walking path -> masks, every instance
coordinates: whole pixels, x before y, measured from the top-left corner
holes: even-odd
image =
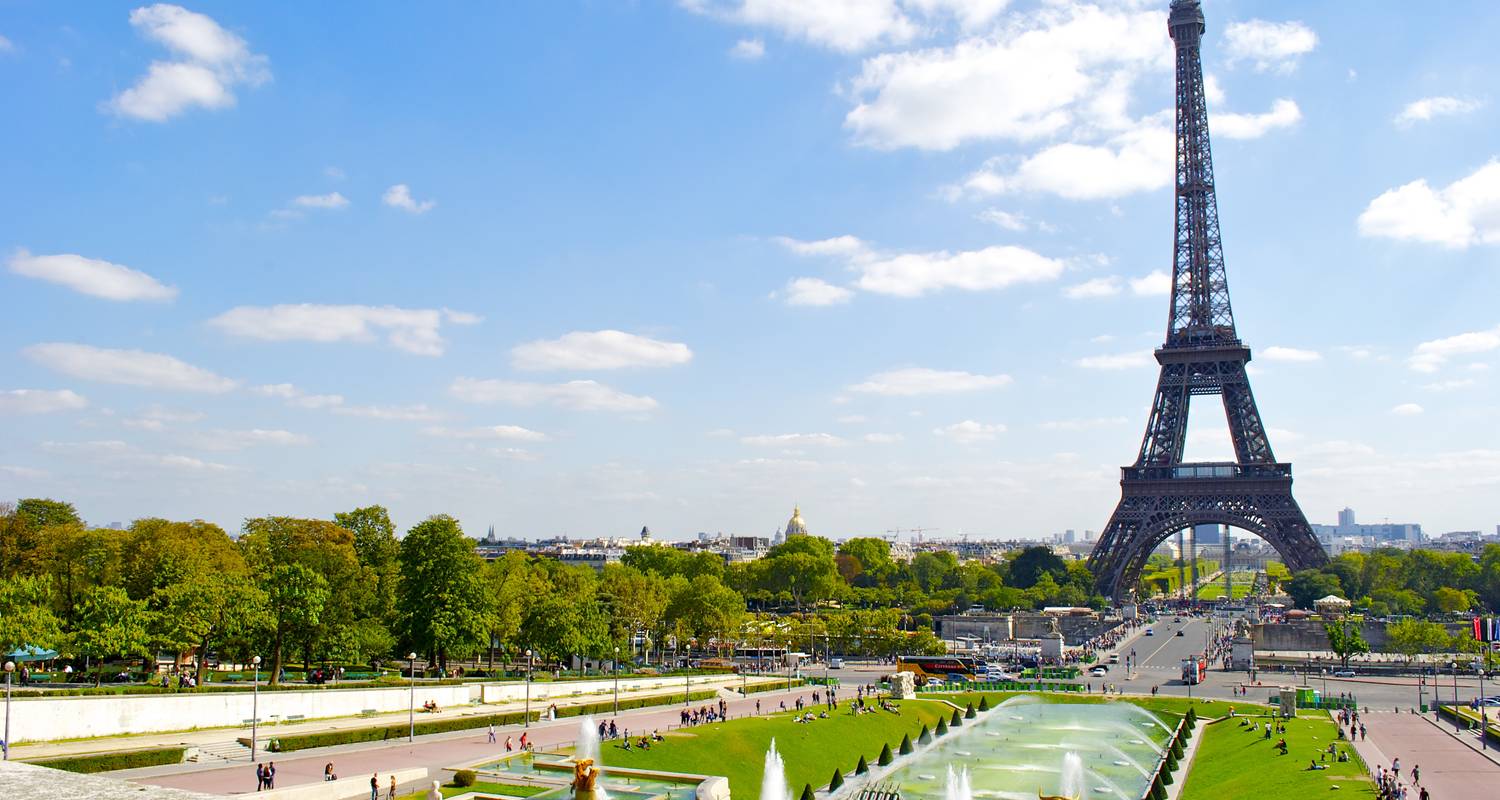
[[[1492,796],[1496,786],[1500,786],[1500,765],[1477,753],[1421,715],[1386,712],[1361,713],[1360,721],[1367,726],[1368,738],[1352,743],[1373,773],[1378,773],[1380,767],[1390,768],[1395,758],[1401,758],[1403,782],[1411,786],[1411,768],[1420,766],[1420,785],[1428,790],[1433,800],[1462,800]]]
[[[340,778],[378,774],[384,787],[392,768],[427,767],[433,779],[444,779],[443,768],[502,755],[507,737],[513,738],[516,748],[523,730],[538,750],[571,745],[577,738],[581,727],[579,718],[566,718],[553,722],[496,728],[497,742],[488,742],[485,728],[419,737],[413,742],[380,742],[311,749],[280,757],[268,753],[261,760],[274,762],[277,768],[276,787],[280,788],[322,781],[325,764],[332,762]],[[194,765],[177,765],[114,773],[111,777],[126,777],[138,783],[219,794],[237,794],[255,791],[254,768],[247,762],[232,767],[198,768]],[[684,704],[629,711],[610,717],[622,729],[639,733],[676,727]],[[789,692],[765,692],[742,699],[726,700],[730,718],[755,715],[757,699],[766,715],[777,709],[783,699],[789,708],[797,695],[810,699],[812,691],[824,691],[823,687],[799,687]],[[717,700],[693,701],[691,707],[716,705]],[[840,699],[854,694],[853,686],[839,690]]]

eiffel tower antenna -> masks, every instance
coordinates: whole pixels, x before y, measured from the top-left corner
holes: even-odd
[[[1122,498],[1088,559],[1100,592],[1119,601],[1132,591],[1151,552],[1168,536],[1202,523],[1232,525],[1259,535],[1275,548],[1292,571],[1323,565],[1328,559],[1292,495],[1291,464],[1276,461],[1244,368],[1252,355],[1237,335],[1229,294],[1219,224],[1200,50],[1205,23],[1199,0],[1171,0],[1168,28],[1176,50],[1176,159],[1175,228],[1172,294],[1165,343],[1154,352],[1161,371],[1139,455],[1134,465],[1122,468]],[[1191,397],[1219,395],[1224,407],[1236,457],[1234,462],[1190,463],[1183,461]]]

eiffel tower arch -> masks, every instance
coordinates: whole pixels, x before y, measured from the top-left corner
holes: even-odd
[[[1173,284],[1166,341],[1154,352],[1161,370],[1141,449],[1134,464],[1121,469],[1122,498],[1088,560],[1101,593],[1120,600],[1133,589],[1150,554],[1163,540],[1180,530],[1204,523],[1228,525],[1252,532],[1274,546],[1291,571],[1323,565],[1328,559],[1292,494],[1292,465],[1276,460],[1245,372],[1252,353],[1238,337],[1232,312],[1221,243],[1200,51],[1205,25],[1199,0],[1172,0],[1168,28],[1176,50],[1176,173]],[[1183,457],[1191,398],[1217,395],[1222,401],[1236,457],[1233,462],[1184,462]]]

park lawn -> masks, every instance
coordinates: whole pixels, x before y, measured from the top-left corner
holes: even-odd
[[[1198,599],[1210,600],[1220,598],[1224,595],[1222,583],[1216,582],[1214,584],[1202,586],[1198,592]],[[1252,587],[1250,583],[1237,580],[1232,584],[1232,599],[1242,599],[1248,596]]]
[[[1221,800],[1225,798],[1275,798],[1279,800],[1300,800],[1304,798],[1327,797],[1332,786],[1339,786],[1341,800],[1376,797],[1375,787],[1358,755],[1348,743],[1337,738],[1337,726],[1323,715],[1287,720],[1288,755],[1280,756],[1274,746],[1280,735],[1268,739],[1239,727],[1236,718],[1226,719],[1204,726],[1201,740],[1188,771],[1180,800]],[[1307,766],[1331,742],[1337,742],[1340,750],[1350,751],[1351,760],[1347,762],[1327,761],[1328,770],[1308,771]],[[1253,721],[1264,721],[1269,717],[1253,717]]]
[[[818,790],[827,786],[836,767],[850,774],[862,754],[872,769],[883,745],[889,744],[894,755],[905,733],[915,744],[923,724],[934,729],[939,719],[952,716],[953,708],[941,702],[929,700],[899,701],[899,715],[881,711],[855,716],[846,702],[827,719],[804,723],[793,722],[791,713],[745,718],[666,733],[664,742],[656,743],[649,751],[621,749],[619,742],[605,742],[602,755],[606,771],[611,767],[640,768],[685,773],[727,776],[733,797],[743,800],[759,797],[765,754],[773,738],[785,762],[788,785],[795,797],[806,783]],[[821,707],[811,707],[815,715]]]

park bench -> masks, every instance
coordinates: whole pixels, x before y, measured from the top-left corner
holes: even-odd
[[[360,717],[370,717],[375,715],[378,713],[377,709],[362,709],[359,714]]]
[[[293,723],[303,721],[306,719],[305,715],[299,714],[294,715],[289,715],[285,717],[284,722],[289,723]]]

